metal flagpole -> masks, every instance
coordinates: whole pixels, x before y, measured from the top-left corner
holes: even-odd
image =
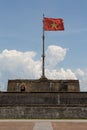
[[[45,47],[44,43],[45,39],[44,30],[44,13],[43,15],[43,29],[42,42],[42,78],[45,78],[45,54],[44,47]]]

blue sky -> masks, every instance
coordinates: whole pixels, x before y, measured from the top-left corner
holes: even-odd
[[[42,26],[43,12],[46,17],[58,18],[62,18],[64,19],[64,23],[65,29],[64,31],[48,32],[50,31],[45,32],[45,47],[46,51],[48,47],[49,46],[53,45],[68,49],[67,53],[63,61],[57,64],[56,68],[58,69],[61,68],[68,69],[68,68],[75,72],[76,69],[80,69],[85,72],[87,69],[87,62],[86,58],[87,52],[87,6],[87,0],[36,0],[38,1],[32,0],[0,0],[0,51],[1,55],[4,49],[10,50],[16,50],[21,52],[32,51],[36,52],[38,54],[33,58],[38,61],[41,57],[42,41]]]
[[[86,4],[87,6],[87,1],[85,0],[65,0],[56,0],[52,1],[48,0],[37,0],[39,1],[31,0],[33,1],[27,0],[0,0],[0,47],[1,45],[0,50],[7,49],[16,49],[21,51],[32,50],[36,51],[38,54],[38,56],[40,56],[42,44],[42,38],[41,40],[42,34],[42,20],[43,12],[46,17],[60,17],[64,19],[65,27],[65,31],[63,32],[46,32],[45,37],[45,41],[46,47],[51,44],[55,44],[64,47],[68,48],[72,51],[68,52],[68,53],[66,61],[67,61],[69,65],[72,59],[73,66],[74,68],[79,66],[83,68],[87,66],[86,56],[87,52],[87,35],[86,37],[87,29],[87,9]]]

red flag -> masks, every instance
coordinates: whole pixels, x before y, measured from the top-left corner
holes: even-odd
[[[63,19],[59,18],[48,18],[44,17],[44,30],[47,31],[56,31],[61,30],[59,31],[64,30],[64,24]]]

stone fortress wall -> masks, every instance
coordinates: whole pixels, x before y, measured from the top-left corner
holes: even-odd
[[[25,93],[23,92],[24,93],[18,92],[1,92],[0,95],[0,105],[15,105],[13,106],[18,105],[42,105],[42,106],[45,105],[87,105],[87,92],[73,92],[75,93],[71,92],[52,92],[50,93],[46,92],[48,93],[40,92],[30,92],[32,93],[26,92]]]
[[[3,119],[70,119],[76,119],[81,118],[87,119],[87,92],[80,92],[79,81],[77,80],[49,80],[45,78],[46,79],[32,80],[10,80],[8,81],[8,85],[7,92],[0,92],[0,118]]]
[[[0,95],[0,118],[5,119],[40,119],[70,119],[68,118],[73,119],[73,118],[76,119],[81,118],[87,119],[87,94],[86,92],[82,92],[66,93],[62,92],[58,93],[42,93],[30,93],[12,92],[8,93],[4,92],[1,92]]]

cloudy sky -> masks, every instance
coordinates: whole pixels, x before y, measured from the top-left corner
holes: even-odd
[[[43,12],[45,16],[45,17],[58,18],[63,18],[64,20],[65,31],[46,31],[45,34],[45,53],[46,57],[45,68],[46,77],[50,79],[79,79],[81,91],[87,91],[87,62],[86,58],[87,54],[87,6],[87,0],[36,0],[0,0],[0,91],[3,91],[7,89],[7,83],[8,79],[35,79],[40,78],[41,74],[41,66],[42,44],[42,28]]]

